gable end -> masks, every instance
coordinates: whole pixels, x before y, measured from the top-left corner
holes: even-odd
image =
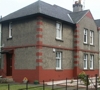
[[[94,19],[90,11],[85,15],[89,18]]]

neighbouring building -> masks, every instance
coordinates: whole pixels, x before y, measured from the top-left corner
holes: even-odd
[[[1,25],[2,23],[1,33],[2,31],[2,44],[4,44],[4,47],[2,47],[2,57],[0,74],[4,77],[8,76],[12,76],[13,80],[18,82],[22,82],[23,78],[27,77],[30,82],[33,82],[35,80],[44,81],[42,80],[48,81],[53,79],[55,80],[59,80],[67,78],[76,78],[79,73],[83,71],[87,74],[91,76],[94,76],[95,74],[99,74],[99,42],[100,20],[95,21],[90,11],[91,10],[82,10],[82,7],[81,2],[76,1],[73,7],[73,11],[70,11],[66,9],[56,5],[51,5],[40,0],[36,2],[19,10],[12,13],[2,18],[0,22]]]
[[[1,45],[1,23],[0,25],[0,47]],[[1,52],[1,46],[0,48],[0,52]],[[0,53],[0,54],[1,54],[2,53]]]

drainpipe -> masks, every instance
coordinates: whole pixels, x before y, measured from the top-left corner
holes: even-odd
[[[99,77],[100,75],[100,27],[98,28],[99,32]]]

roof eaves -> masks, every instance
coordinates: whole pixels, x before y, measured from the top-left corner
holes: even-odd
[[[12,21],[21,19],[26,18],[31,16],[32,17],[34,15],[34,16],[38,14],[41,14],[39,13],[35,13],[35,14],[29,15],[18,17],[6,20],[1,20],[0,23]]]
[[[100,19],[96,19],[95,21],[100,21]]]
[[[80,22],[83,18],[89,11],[89,10],[76,22],[76,24]]]

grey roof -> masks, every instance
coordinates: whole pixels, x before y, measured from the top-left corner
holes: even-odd
[[[77,12],[72,12],[59,6],[55,5],[51,5],[42,1],[38,0],[40,1],[38,1],[23,8],[8,15],[4,17],[3,17],[1,22],[5,21],[19,18],[23,17],[37,14],[41,14],[45,15],[58,19],[68,22],[74,24],[78,22],[84,15],[88,10]]]
[[[23,8],[8,15],[3,18],[2,17],[2,21],[5,21],[18,18],[21,17],[27,16],[39,13],[50,16],[51,17],[57,18],[68,22],[72,23],[72,22],[68,15],[66,15],[72,11],[70,11],[68,10],[60,7],[56,5],[51,5],[39,0],[40,1],[38,1]]]
[[[71,17],[74,23],[77,23],[87,12],[88,11],[90,10],[83,10],[85,11],[73,12],[68,14],[71,16]]]
[[[95,20],[97,27],[100,27],[100,19],[96,20]]]
[[[28,6],[21,9],[10,14],[2,18],[2,22],[3,21],[14,19],[21,17],[22,17],[34,14],[39,12],[39,10],[38,6],[39,6],[38,2],[34,2],[36,3],[31,4]]]

